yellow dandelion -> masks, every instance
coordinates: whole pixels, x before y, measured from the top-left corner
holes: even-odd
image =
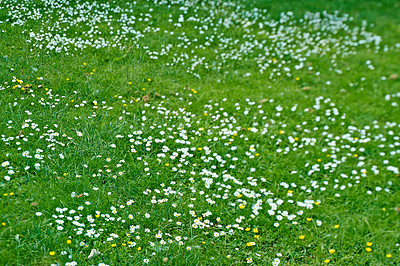
[[[305,235],[301,235],[300,234],[299,239],[303,240],[305,237]]]

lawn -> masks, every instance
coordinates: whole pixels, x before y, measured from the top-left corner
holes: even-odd
[[[400,259],[400,15],[400,3],[394,0],[376,1],[310,1],[231,0],[227,1],[171,0],[136,1],[0,0],[0,265],[239,265],[247,263],[257,265],[400,265]]]

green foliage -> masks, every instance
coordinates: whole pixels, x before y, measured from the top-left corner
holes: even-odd
[[[400,72],[399,63],[400,23],[398,1],[231,1],[194,1],[181,26],[164,23],[171,17],[176,23],[182,11],[180,1],[168,8],[157,1],[139,1],[132,9],[137,19],[151,13],[149,24],[137,22],[135,27],[142,32],[159,27],[175,34],[150,31],[138,40],[131,32],[119,47],[88,48],[58,52],[38,47],[29,33],[52,27],[73,37],[88,38],[89,21],[76,27],[54,26],[60,19],[56,13],[45,13],[45,20],[35,19],[29,10],[43,10],[49,1],[22,1],[17,12],[16,1],[0,0],[0,161],[0,169],[0,264],[5,265],[46,265],[76,262],[80,265],[123,264],[182,265],[240,265],[247,262],[268,266],[278,259],[284,265],[336,263],[340,265],[400,265],[399,173],[392,169],[399,166],[399,112]],[[270,55],[272,62],[262,73],[256,59],[263,49],[239,50],[255,40],[268,40],[260,31],[258,21],[280,21],[283,12],[293,11],[294,32],[281,35],[295,42],[301,33],[318,32],[300,21],[306,12],[324,12],[331,14],[338,10],[339,17],[347,13],[355,19],[345,22],[351,31],[368,21],[365,31],[382,38],[382,43],[355,46],[343,44],[349,34],[344,30],[328,35],[340,39],[339,45],[318,54],[305,55],[313,46],[298,55],[304,58],[305,67],[296,70],[297,54],[292,51],[284,56]],[[185,48],[182,32],[192,42],[206,43],[211,33],[201,34],[196,27],[210,22],[187,21],[187,17],[207,18],[209,10],[215,10],[215,21],[234,13],[236,5],[243,12],[229,29],[220,24],[209,27],[231,40],[239,40],[239,44],[228,41],[227,49],[215,42],[205,49]],[[110,31],[122,30],[121,22],[113,21],[114,30],[104,21],[99,21],[97,29],[102,32],[94,36],[110,40],[115,36]],[[66,5],[47,10],[77,10],[80,2],[54,1]],[[172,52],[153,60],[149,51],[158,51],[170,44]],[[130,8],[128,1],[97,1],[103,5]],[[192,62],[181,54],[206,58],[191,71]],[[24,25],[12,25],[11,11],[27,20]],[[285,60],[290,68],[290,77],[277,65]],[[220,55],[241,50],[239,58]],[[263,202],[258,214],[254,215],[259,199]],[[110,8],[102,6],[93,18]],[[278,206],[274,215],[268,213],[274,204]],[[247,19],[258,23],[243,27]],[[272,42],[265,42],[265,47],[278,47]],[[182,60],[171,67],[171,62],[178,58]],[[88,258],[94,248],[99,253]],[[310,174],[313,164],[319,169]],[[307,208],[296,202],[308,202]],[[92,227],[96,232],[86,235]]]

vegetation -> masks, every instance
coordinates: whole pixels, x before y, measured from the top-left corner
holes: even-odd
[[[0,264],[5,265],[237,265],[245,263],[264,265],[330,264],[347,265],[400,265],[400,187],[399,176],[400,154],[400,66],[400,9],[398,1],[196,1],[170,0],[136,1],[0,0],[0,224]]]

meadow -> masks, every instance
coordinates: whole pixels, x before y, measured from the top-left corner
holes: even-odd
[[[0,0],[0,265],[299,265],[400,265],[400,259],[400,15],[400,3],[394,0],[372,1],[339,0],[335,1],[201,0],[92,1],[84,0]]]

